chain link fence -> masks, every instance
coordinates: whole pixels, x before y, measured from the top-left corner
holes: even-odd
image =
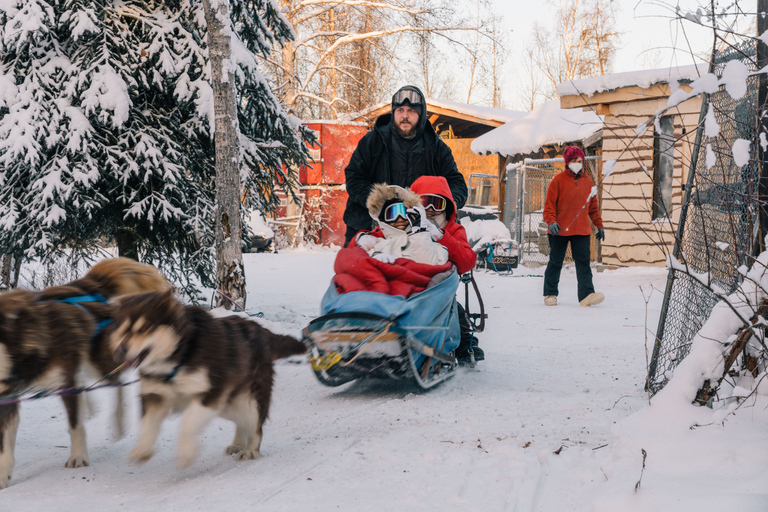
[[[563,157],[553,159],[525,159],[522,163],[513,165],[507,169],[506,180],[505,213],[504,223],[510,228],[513,239],[520,241],[520,264],[530,267],[543,266],[547,264],[550,251],[546,224],[543,220],[543,211],[548,186],[552,179],[565,168]],[[594,183],[598,183],[599,167],[602,158],[598,156],[590,156],[585,159],[584,170],[590,177]],[[569,246],[564,262],[573,262]]]
[[[741,282],[740,266],[748,265],[756,247],[758,218],[758,170],[755,143],[751,145],[749,164],[739,166],[734,161],[734,144],[739,139],[755,141],[758,125],[758,76],[747,78],[747,93],[737,101],[722,87],[703,101],[681,212],[673,255],[691,271],[670,270],[648,374],[646,387],[654,394],[664,387],[674,369],[690,351],[691,341],[707,319],[718,300],[713,288],[724,294],[732,293]],[[738,59],[754,71],[755,44],[749,42],[716,54],[713,71],[719,77],[727,63]],[[709,138],[705,135],[703,122],[710,107],[720,128],[719,136]],[[709,276],[710,288],[691,277],[692,273]]]

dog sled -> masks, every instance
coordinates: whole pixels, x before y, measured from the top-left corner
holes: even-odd
[[[458,366],[453,352],[459,344],[460,338],[456,293],[459,283],[459,277],[455,270],[438,284],[408,298],[369,291],[356,291],[340,294],[332,282],[321,303],[321,316],[312,321],[303,331],[304,342],[310,347],[312,369],[320,382],[328,386],[336,386],[361,378],[412,379],[426,390],[452,376]]]

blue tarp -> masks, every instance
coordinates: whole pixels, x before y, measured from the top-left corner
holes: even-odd
[[[386,318],[396,319],[396,326],[393,330],[406,332],[423,343],[444,352],[450,352],[459,345],[460,331],[457,313],[456,293],[459,283],[459,276],[455,270],[447,279],[435,286],[408,298],[373,292],[351,292],[339,295],[333,282],[321,301],[321,315],[332,313],[367,313]],[[413,355],[417,368],[424,356],[414,351]]]

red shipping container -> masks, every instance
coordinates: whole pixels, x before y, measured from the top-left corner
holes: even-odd
[[[300,182],[304,185],[313,185],[317,184],[338,185],[345,183],[344,171],[352,154],[356,148],[359,141],[368,131],[367,126],[362,123],[342,123],[335,121],[308,121],[306,126],[318,133],[318,145],[310,148],[311,154],[315,162],[301,168],[299,174]]]
[[[316,242],[325,245],[343,245],[346,227],[343,221],[343,215],[348,197],[344,186],[345,182],[344,171],[359,141],[368,131],[367,125],[355,122],[347,123],[330,120],[328,121],[309,121],[305,123],[308,128],[315,130],[318,137],[317,145],[310,148],[311,154],[315,162],[301,168],[299,174],[302,191],[307,195],[303,215],[309,214],[309,210],[320,208],[321,212],[313,212],[312,215],[322,219],[323,224],[320,237]]]

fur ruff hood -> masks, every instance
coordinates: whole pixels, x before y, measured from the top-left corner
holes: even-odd
[[[367,199],[366,206],[371,217],[377,222],[382,209],[387,201],[393,199],[400,199],[408,210],[420,204],[420,197],[409,189],[396,186],[391,186],[384,183],[377,183],[372,188]]]

